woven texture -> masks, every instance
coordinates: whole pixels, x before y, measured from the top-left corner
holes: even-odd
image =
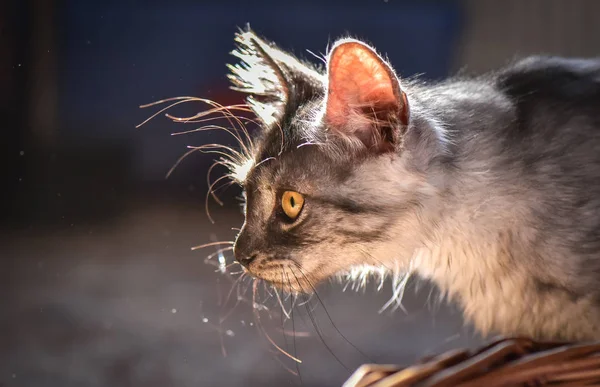
[[[538,342],[522,338],[502,338],[474,351],[464,350],[453,350],[438,356],[427,358],[408,368],[391,365],[362,365],[343,386],[345,387],[395,387],[414,386],[423,387],[444,386],[461,387],[548,386],[600,386],[600,342],[580,343]]]

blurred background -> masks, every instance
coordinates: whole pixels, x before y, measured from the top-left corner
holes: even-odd
[[[409,364],[425,355],[481,343],[453,306],[438,302],[434,287],[418,282],[410,282],[402,310],[378,312],[391,295],[389,283],[377,293],[375,283],[358,293],[334,284],[321,286],[318,298],[296,308],[283,314],[276,297],[261,287],[253,301],[251,282],[217,271],[217,246],[191,252],[190,246],[231,239],[242,222],[235,187],[219,192],[224,206],[208,201],[215,224],[205,215],[206,175],[214,157],[195,153],[182,162],[168,180],[165,175],[190,144],[233,143],[225,134],[205,132],[173,137],[170,133],[193,128],[169,121],[161,114],[140,128],[135,127],[161,108],[139,109],[139,105],[170,97],[199,96],[227,104],[242,102],[242,96],[228,90],[225,63],[232,62],[233,33],[249,21],[254,30],[303,58],[316,60],[307,50],[320,54],[336,38],[347,34],[367,40],[387,55],[401,77],[419,74],[434,81],[458,71],[476,74],[498,67],[515,58],[534,53],[596,57],[600,52],[600,3],[594,0],[336,1],[202,1],[20,0],[0,2],[0,114],[2,126],[1,148],[0,253],[0,386],[131,386],[294,385],[319,386],[340,385],[358,365],[368,362]],[[179,106],[171,113],[190,116],[206,108],[200,103]],[[298,366],[283,350],[303,361]],[[214,169],[213,180],[224,171]]]

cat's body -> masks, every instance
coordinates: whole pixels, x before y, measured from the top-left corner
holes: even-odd
[[[232,69],[234,84],[263,101],[252,105],[265,126],[249,157],[233,174],[246,190],[246,220],[234,247],[237,259],[253,274],[289,290],[309,291],[317,282],[355,266],[368,265],[410,271],[431,279],[462,306],[466,317],[481,331],[548,339],[600,339],[600,61],[532,58],[490,75],[469,80],[453,80],[434,85],[411,82],[401,87],[392,70],[370,47],[353,40],[341,40],[330,50],[326,73],[302,63],[260,40],[250,31],[238,36],[240,58],[248,65]]]
[[[415,267],[417,272],[432,279],[444,290],[455,296],[467,315],[480,330],[547,338],[600,338],[600,61],[567,60],[552,58],[529,58],[497,73],[470,81],[454,81],[413,92],[427,115],[433,115],[446,127],[450,155],[435,173],[440,173],[446,189],[437,199],[434,227]]]

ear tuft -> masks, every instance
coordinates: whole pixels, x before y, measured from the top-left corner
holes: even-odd
[[[228,77],[232,83],[232,89],[250,94],[248,98],[248,103],[257,116],[268,126],[279,119],[279,115],[288,100],[289,86],[282,70],[277,64],[272,56],[277,52],[261,39],[248,27],[246,31],[239,31],[235,36],[236,48],[231,54],[241,60],[236,65],[227,64],[230,71]]]
[[[322,75],[309,65],[300,61],[293,56],[281,50],[274,45],[262,39],[247,26],[245,31],[241,30],[235,35],[236,49],[231,53],[241,61],[234,65],[228,65],[230,72],[228,77],[232,83],[232,89],[249,94],[248,103],[257,116],[268,126],[279,120],[290,101],[297,96],[299,90],[305,91],[304,97],[309,97],[308,89],[312,93],[322,92],[324,81]]]
[[[346,39],[337,43],[330,52],[327,66],[328,78],[328,88],[325,112],[325,119],[332,129],[346,135],[352,135],[359,138],[366,146],[381,145],[381,140],[392,144],[396,139],[398,129],[392,126],[404,126],[408,124],[408,106],[405,94],[401,89],[399,81],[391,67],[371,48],[364,43],[354,40]]]

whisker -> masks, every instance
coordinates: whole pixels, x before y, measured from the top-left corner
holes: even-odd
[[[209,260],[225,251],[229,251],[234,249],[233,248],[231,245],[230,247],[226,247],[219,249],[215,252],[208,255],[205,259],[205,261]]]
[[[209,168],[207,172],[207,184],[209,188],[208,191],[207,195],[205,199],[205,206],[206,214],[210,219],[210,215],[208,209],[208,195],[213,195],[213,199],[220,205],[222,206],[223,204],[217,196],[213,194],[212,188],[213,184],[212,182],[211,184],[211,173],[213,169],[214,168],[220,164],[216,162],[209,167]]]
[[[309,304],[312,299],[312,293],[311,295],[307,297],[302,297],[305,298],[303,301],[298,304],[298,306],[303,306],[307,304]]]
[[[286,349],[289,353],[287,337],[285,333],[285,325],[286,319],[285,321],[284,316],[288,318],[289,320],[289,316],[286,311],[279,295],[279,293],[276,288],[272,286],[281,307],[282,313],[280,314],[281,326],[282,338],[283,336],[284,344]],[[284,270],[282,270],[281,273],[281,281],[283,284],[283,278]],[[294,357],[297,357],[295,353],[294,352]],[[298,363],[295,363],[297,368]],[[283,294],[283,290],[282,288],[282,292]]]
[[[275,157],[269,157],[261,161],[254,166],[255,168],[262,164],[263,163],[271,160],[275,160]]]
[[[216,102],[206,99],[196,97],[192,97],[178,103],[196,101],[206,103],[214,108],[207,111],[201,112],[193,116],[187,117],[177,117],[167,114],[167,117],[171,119],[175,122],[186,122],[207,116],[214,113],[221,113],[226,120],[230,123],[233,128],[237,128],[231,119],[232,117],[240,127],[245,135],[247,140],[251,143],[251,139],[241,120],[236,116],[231,113],[231,110],[239,110],[249,112],[251,112],[247,105],[232,105],[228,107],[221,105]],[[232,133],[246,153],[248,153],[248,150],[245,144],[240,137]],[[177,103],[158,112],[157,114],[170,108]],[[152,117],[151,118],[156,117],[156,114]]]
[[[140,108],[145,108],[157,105],[166,102],[173,100],[180,100],[164,108],[153,114],[148,118],[141,123],[135,126],[139,128],[163,112],[168,110],[175,106],[188,102],[192,101],[194,97],[175,97],[175,98],[163,100],[148,104],[144,105],[140,105]]]
[[[178,158],[174,165],[170,168],[165,177],[166,178],[168,179],[176,168],[178,167],[183,160],[191,154],[195,152],[199,151],[199,149],[193,149],[188,151]]]
[[[251,156],[254,152],[254,145],[251,137],[241,118],[248,122],[258,123],[249,117],[240,117],[232,113],[232,110],[251,113],[253,111],[248,104],[241,104],[225,106],[211,100],[202,98],[185,96],[166,99],[139,106],[145,108],[158,105],[169,102],[173,102],[152,115],[136,127],[140,127],[161,113],[166,111],[180,104],[191,102],[201,102],[213,107],[212,108],[188,117],[177,117],[168,113],[165,116],[175,122],[187,123],[196,121],[203,122],[209,121],[215,119],[226,119],[231,126],[231,129],[215,125],[210,125],[192,130],[172,134],[175,135],[205,130],[216,129],[223,130],[227,132],[235,138],[241,148],[241,152],[238,152],[229,147],[220,145],[220,147],[229,151],[230,155],[223,154],[227,159],[231,159],[231,162],[222,161],[227,166],[232,170],[238,165],[243,165],[246,161],[251,160]],[[178,159],[177,161],[167,174],[167,178],[174,170],[187,156],[194,152],[190,151]],[[209,117],[210,114],[220,113],[222,117]],[[238,134],[239,130],[243,133],[244,139]],[[206,152],[209,153],[219,153],[217,152]]]
[[[281,298],[277,289],[274,289],[275,294],[281,308],[283,314],[282,317],[282,319],[284,314],[287,319],[290,319],[290,315],[286,310],[284,306]],[[284,272],[282,269],[282,284],[283,282],[283,276]],[[282,326],[283,324],[283,319],[282,321]]]
[[[236,124],[241,123],[241,127],[243,127],[242,119],[252,123],[259,124],[256,121],[249,117],[241,117],[233,114],[231,110],[236,111],[253,113],[252,109],[246,104],[240,104],[225,106],[211,100],[205,99],[206,100],[199,101],[214,107],[211,109],[205,110],[192,116],[184,117],[178,117],[167,113],[166,117],[178,123],[186,123],[201,122],[201,119],[209,118],[210,114],[219,113],[223,115],[216,118],[225,119],[229,121],[233,128],[238,129],[232,121],[228,120],[231,118],[236,120]],[[186,100],[186,102],[197,101],[198,103],[198,98]]]
[[[179,136],[193,133],[206,131],[217,130],[221,130],[232,135],[236,140],[239,140],[239,138],[235,133],[228,129],[224,127],[215,125],[207,125],[201,127],[184,131],[174,132],[171,133],[171,136]]]
[[[272,300],[274,298],[272,293],[271,292],[270,288],[272,288],[272,286],[267,286],[267,282],[265,281],[261,281],[261,284],[262,282],[264,292],[268,294]]]
[[[232,262],[226,266],[225,267],[229,269],[229,268],[234,265],[238,265],[241,264],[237,261],[234,261]],[[236,274],[245,273],[245,271],[243,270],[239,271],[228,273],[232,275]]]
[[[192,247],[191,246],[191,250],[196,250],[212,246],[227,244],[233,245],[235,243],[232,241],[218,241],[214,242],[211,242],[204,244]]]
[[[241,275],[233,282],[229,292],[228,293],[226,297],[224,305],[226,305],[229,301],[230,298],[233,293],[234,289],[236,289],[239,285],[243,279],[246,274],[247,273],[244,273]]]
[[[214,130],[221,130],[226,132],[231,135],[242,145],[241,139],[233,131],[221,126],[213,125],[207,125],[202,127],[186,131],[178,132],[171,133],[171,136],[175,136],[193,133],[198,132]],[[219,147],[227,149],[233,153],[239,154],[239,152],[235,151],[231,148],[224,145],[219,145]]]
[[[295,302],[294,297],[292,297],[290,303],[291,303],[290,310],[292,325],[292,333],[293,353],[295,357],[297,357],[297,353],[296,338],[298,333],[297,332],[295,328],[295,323],[293,311]],[[296,363],[296,368],[297,374],[300,380],[300,383],[303,384],[302,378],[300,372],[299,365],[300,364]],[[286,272],[287,283],[288,281],[288,286],[291,285],[289,279],[289,275],[288,277]],[[285,331],[284,334],[285,336]]]
[[[285,364],[277,357],[275,357],[275,361],[276,359],[284,369],[289,372],[293,375],[295,376],[299,376],[299,374],[290,368]],[[298,366],[298,364],[296,361],[296,366]]]
[[[313,145],[314,146],[318,146],[322,144],[320,144],[309,141],[302,143],[296,146],[297,149],[302,147],[305,146],[309,146]]]
[[[217,120],[221,120],[224,118],[219,116],[213,117],[209,117],[200,119],[196,119],[182,120],[181,118],[175,117],[169,114],[166,114],[166,118],[167,117],[177,122],[190,123],[201,123],[213,121]],[[240,120],[244,119],[247,123],[251,123],[255,125],[260,126],[260,124],[255,120],[248,117],[240,116],[234,116]],[[241,129],[247,131],[245,125]],[[250,111],[249,109],[241,111]],[[230,110],[233,106],[229,106]],[[240,109],[233,109],[236,110],[242,110]]]
[[[298,298],[297,295],[293,294],[290,294],[290,301],[291,305],[290,308],[290,312],[296,306],[297,298]]]
[[[257,325],[264,336],[268,340],[270,344],[278,350],[284,355],[288,357],[298,363],[302,363],[302,361],[296,357],[290,354],[277,345],[266,332],[262,326],[260,322],[260,315],[257,309],[254,309],[253,312],[257,321]],[[256,281],[254,281],[253,290],[253,301],[256,294],[257,289],[256,285]]]
[[[232,264],[227,265],[226,262],[225,257],[223,254],[224,251],[229,251],[234,249],[231,245],[230,247],[220,248],[214,253],[210,254],[204,259],[204,263],[211,264],[217,268],[216,272],[217,271],[223,274],[227,272],[227,268]],[[210,261],[215,256],[219,256],[218,262]]]
[[[174,171],[181,163],[181,162],[191,154],[195,152],[207,153],[211,153],[218,154],[224,157],[224,159],[216,162],[217,165],[224,165],[229,168],[239,162],[238,160],[234,160],[233,157],[243,157],[233,154],[235,151],[227,146],[215,144],[207,144],[202,146],[197,147],[187,146],[192,149],[188,151],[178,158],[174,165],[170,168],[166,175],[166,178],[169,178]],[[218,148],[224,149],[233,153],[230,154],[216,150],[214,150]]]
[[[217,161],[209,167],[207,174],[207,182],[208,188],[207,193],[205,199],[205,211],[207,216],[213,225],[215,223],[210,213],[208,199],[212,196],[215,201],[220,205],[223,206],[223,202],[216,196],[216,191],[221,188],[228,187],[236,182],[232,177],[231,173],[223,175],[215,181],[211,183],[211,179],[210,175],[214,167],[218,165],[223,165],[227,166],[231,163],[227,163],[224,161]],[[230,179],[231,181],[215,189],[213,189],[215,185],[223,179]]]
[[[238,286],[236,295],[238,299],[250,305],[251,306],[253,306],[253,301],[249,300],[242,295],[243,294],[247,294],[248,290],[252,284],[253,284],[254,280],[251,276],[245,276],[241,281],[239,286]],[[243,289],[242,291],[241,286],[246,278],[248,279],[248,280]]]
[[[292,262],[296,265],[299,272],[312,289],[315,296],[321,305],[328,319],[332,326],[342,339],[351,346],[359,353],[371,362],[375,362],[373,360],[355,345],[348,339],[346,337],[338,328],[336,324],[334,323],[332,318],[320,297],[317,292],[316,288],[305,274],[302,269],[300,265],[296,262],[292,260]]]
[[[200,113],[194,117],[190,117],[190,119],[200,118],[207,115],[217,111],[221,112],[223,115],[231,125],[231,126],[235,128],[235,125],[231,119],[235,120],[245,135],[250,147],[252,147],[252,141],[245,127],[239,118],[233,114],[232,114],[230,109],[246,111],[251,111],[247,107],[241,108],[241,106],[248,106],[246,105],[233,105],[230,107],[225,107],[213,101],[207,100],[202,101],[216,108],[211,111]],[[239,136],[235,135],[235,137],[246,154],[250,153],[249,149]]]
[[[212,109],[205,110],[188,117],[179,117],[168,114],[166,116],[176,122],[183,122],[185,123],[194,121],[204,117],[209,116],[214,113],[222,113],[232,114],[231,110],[248,112],[252,112],[252,111],[247,104],[238,104],[226,106],[220,104],[214,101],[206,99],[202,99],[197,97],[192,98],[185,101],[188,102],[192,102],[192,101],[205,103],[213,107]]]
[[[224,344],[223,337],[223,330],[221,322],[219,318],[218,328],[219,327],[218,331],[220,344],[223,357],[227,357],[227,352]],[[221,291],[220,282],[218,278],[217,279],[216,285],[217,291],[217,297],[218,299],[217,304],[218,306],[222,306],[222,295]]]
[[[193,149],[201,152],[206,153],[218,154],[233,162],[238,163],[243,163],[244,156],[238,151],[226,145],[220,144],[204,144],[200,146],[187,146],[188,149]],[[224,150],[230,153],[224,152],[218,149]]]
[[[218,183],[220,181],[229,177],[230,176],[224,175],[219,178],[209,185],[205,200],[205,211],[209,220],[212,224],[216,224],[210,213],[209,206],[209,197],[212,197],[211,196],[216,200],[218,204],[222,206],[223,202],[214,195],[212,194],[214,185]]]
[[[231,296],[234,290],[235,289],[239,288],[239,285],[244,277],[244,275],[242,275],[233,283],[231,288],[227,296],[223,305],[223,308],[228,304]],[[231,315],[240,303],[241,299],[237,296],[235,304],[232,306],[228,312],[220,317],[220,321],[221,323],[231,316]]]
[[[232,181],[227,181],[217,186],[213,189],[213,193],[217,199],[216,192],[218,191],[227,189],[229,187],[235,183]],[[221,200],[220,206],[221,205],[223,205]]]
[[[138,106],[141,108],[146,108],[173,101],[184,100],[188,101],[193,100],[198,97],[184,96],[181,96],[177,97],[172,97],[145,104]]]
[[[317,334],[325,347],[328,351],[341,366],[348,372],[351,370],[342,362],[325,341],[323,336],[316,322],[315,318],[312,313],[308,307],[306,307],[307,313]],[[295,274],[293,270],[290,270],[301,290],[303,288],[300,282]]]

